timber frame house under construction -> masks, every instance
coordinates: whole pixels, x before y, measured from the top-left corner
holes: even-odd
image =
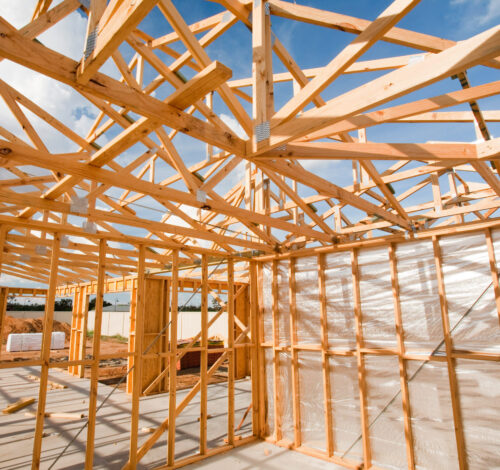
[[[130,291],[131,304],[126,383],[130,406],[127,416],[127,452],[115,468],[136,469],[162,441],[163,458],[155,468],[178,468],[261,439],[336,465],[359,469],[426,468],[474,469],[499,468],[500,290],[498,272],[500,257],[500,140],[492,135],[500,110],[490,108],[500,93],[500,54],[500,25],[456,42],[397,26],[406,16],[419,14],[419,0],[380,1],[380,15],[371,21],[334,12],[336,2],[317,2],[315,8],[287,0],[188,0],[191,6],[204,4],[214,15],[187,20],[186,0],[37,0],[29,23],[18,29],[0,16],[0,58],[46,76],[56,85],[86,100],[93,121],[85,133],[72,128],[0,75],[0,95],[21,133],[0,126],[0,267],[2,275],[47,285],[42,289],[0,286],[0,346],[4,343],[7,297],[33,295],[46,298],[40,358],[13,362],[0,359],[0,373],[31,367],[40,371],[28,454],[32,468],[50,468],[79,442],[84,448],[79,468],[94,469],[100,415],[99,364],[118,355],[100,353],[104,295]],[[86,422],[62,437],[62,455],[45,456],[51,375],[57,368],[79,381],[89,369]],[[337,39],[328,62],[301,69],[274,27],[286,22],[297,28],[327,28]],[[43,35],[77,13],[88,22],[83,54],[77,61],[44,45]],[[227,365],[226,433],[218,446],[210,438],[210,379],[222,364]],[[56,297],[74,299],[68,360],[53,361],[50,347]],[[184,292],[199,296],[201,304],[199,334],[181,349],[177,344]],[[199,400],[197,447],[190,455],[177,454],[183,411]],[[199,380],[188,393],[177,394],[177,362],[190,351],[200,355]],[[152,392],[164,394],[162,422],[145,434],[141,431],[141,407]],[[240,434],[235,409],[235,387],[245,379],[249,383],[248,432]],[[209,328],[219,318],[225,318],[228,332],[216,362],[209,365]],[[97,296],[91,354],[85,351],[90,296]],[[43,139],[46,128],[66,141],[66,152],[52,151]],[[474,133],[467,141],[448,141],[448,130],[460,126]],[[381,53],[387,43],[406,53],[389,57]],[[209,311],[211,297],[220,305],[217,313]],[[12,427],[0,425],[0,438]]]

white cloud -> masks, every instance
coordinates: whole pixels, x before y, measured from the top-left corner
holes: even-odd
[[[29,280],[16,277],[10,275],[2,274],[0,277],[0,284],[5,286],[6,285],[12,287],[20,287],[41,288],[45,288],[48,286],[43,283],[39,283]]]
[[[243,139],[247,139],[248,137],[242,127],[236,119],[226,114],[222,113],[220,116],[221,120],[239,137]]]
[[[458,6],[465,9],[465,14],[461,15],[463,25],[470,30],[476,27],[483,27],[487,25],[493,26],[500,18],[500,0],[451,0],[450,5],[453,6]]]
[[[98,111],[93,105],[72,88],[59,82],[7,60],[3,60],[0,64],[0,77],[10,85],[67,126],[81,136],[86,135]],[[87,19],[76,10],[38,37],[41,43],[54,50],[77,61],[81,59],[84,45],[87,23]],[[23,109],[44,143],[50,151],[58,153],[71,152],[76,150],[77,146],[53,128],[34,115]],[[17,2],[0,2],[0,13],[9,23],[18,28],[30,22],[37,0],[23,0],[22,9]],[[0,98],[0,125],[4,127],[25,141],[29,140]],[[116,78],[119,72],[109,60],[102,68],[103,72]]]
[[[23,26],[29,22],[32,14],[37,3],[37,0],[24,0],[22,9],[19,7],[19,3],[15,2],[2,2],[0,5],[0,15],[6,19],[13,27],[19,28]]]

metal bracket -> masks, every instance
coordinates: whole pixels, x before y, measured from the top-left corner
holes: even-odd
[[[60,239],[60,246],[63,248],[67,248],[69,245],[69,239],[66,235],[62,235]]]
[[[92,234],[96,234],[97,232],[97,227],[95,223],[91,221],[87,220],[82,224],[82,226],[83,230],[87,233]]]
[[[90,32],[87,37],[87,40],[84,53],[84,59],[87,60],[88,58],[93,52],[95,50],[96,42],[98,34],[98,26],[96,26],[93,31]]]
[[[74,196],[71,201],[70,210],[73,212],[83,214],[87,214],[88,212],[88,201],[86,197],[78,197]]]
[[[255,133],[257,142],[260,142],[269,139],[270,135],[270,123],[269,121],[265,121],[255,126]]]
[[[36,244],[35,249],[36,254],[43,256],[46,255],[48,250],[46,246],[42,245],[37,245]]]
[[[197,201],[201,203],[206,204],[207,198],[207,194],[205,191],[201,190],[197,190],[196,195],[196,197]]]

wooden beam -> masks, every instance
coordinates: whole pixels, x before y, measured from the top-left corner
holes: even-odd
[[[76,81],[74,71],[77,66],[75,61],[40,44],[25,38],[3,19],[0,19],[0,55],[13,61],[52,78],[67,84],[80,91],[111,102],[115,104],[132,110],[143,116],[158,120],[167,126],[178,129],[187,134],[225,150],[238,153],[244,153],[244,142],[226,130],[222,131],[217,128],[154,98],[139,92],[101,73],[94,74],[92,80],[85,84],[81,84]]]
[[[304,22],[340,30],[340,31],[358,34],[362,32],[371,25],[370,21],[325,10],[321,10],[303,5],[292,4],[291,2],[279,0],[270,0],[271,10],[272,14]],[[394,27],[382,38],[385,41],[430,52],[437,53],[454,46],[457,42],[426,34],[420,33],[405,29]],[[500,67],[498,60],[487,62],[488,65],[496,68]]]
[[[95,306],[95,314],[93,338],[92,349],[92,360],[89,399],[89,407],[87,429],[86,451],[85,462],[85,470],[90,470],[93,468],[96,418],[96,413],[98,393],[98,385],[100,358],[101,335],[104,289],[105,269],[106,245],[105,240],[100,240],[99,245],[99,260],[97,286],[97,292]],[[81,340],[84,345],[86,342],[86,328],[84,328]],[[86,301],[86,294],[84,296]]]
[[[331,457],[334,455],[334,441],[333,426],[332,403],[330,371],[330,359],[326,352],[329,349],[327,311],[327,295],[325,281],[325,272],[326,268],[325,261],[325,255],[319,254],[317,258],[318,262],[318,287],[320,307],[321,337],[322,359],[323,391],[323,404],[325,412],[325,419],[324,423],[326,432],[326,448],[328,456]],[[291,260],[290,263],[295,262]]]
[[[364,468],[371,468],[372,457],[369,433],[369,418],[368,413],[366,377],[364,354],[360,351],[364,346],[362,323],[361,298],[360,289],[360,281],[358,261],[358,249],[351,249],[352,278],[354,301],[354,309],[356,340],[356,355],[358,371],[358,381],[360,401],[361,424],[362,436],[363,452]]]
[[[261,149],[259,153],[269,149],[274,148],[335,123],[355,114],[377,106],[442,79],[494,57],[500,53],[500,26],[496,26],[467,40],[463,41],[441,53],[426,57],[424,61],[412,64],[389,73],[368,83],[347,92],[331,100],[323,107],[307,111],[297,118],[277,126],[271,136],[268,146]]]
[[[175,460],[175,439],[176,403],[177,373],[177,347],[178,315],[178,251],[172,252],[172,277],[170,285],[171,289],[170,299],[171,303],[170,343],[169,350],[170,354],[169,371],[169,405],[168,410],[167,465],[172,466]]]
[[[137,293],[135,323],[134,363],[133,378],[132,403],[130,435],[129,456],[131,468],[135,469],[137,464],[137,457],[138,437],[139,427],[140,397],[142,390],[143,345],[144,335],[144,330],[145,294],[145,268],[144,264],[145,256],[145,245],[140,245],[138,249],[137,286]]]
[[[254,130],[252,138],[252,146],[255,151],[262,146],[269,136],[269,120],[273,111],[272,88],[272,63],[269,49],[271,45],[270,40],[270,33],[269,16],[267,15],[264,3],[260,1],[255,3],[252,13],[252,59],[253,63],[252,70],[253,92],[252,100],[253,108],[253,120]],[[268,80],[271,75],[271,81]]]
[[[52,248],[49,286],[45,306],[45,311],[43,321],[42,346],[40,358],[42,362],[41,368],[39,388],[39,393],[34,434],[32,458],[32,469],[37,470],[40,468],[45,410],[47,398],[47,389],[49,369],[50,353],[53,327],[54,307],[56,289],[58,281],[58,266],[60,247],[60,234],[54,233]]]
[[[286,150],[272,150],[254,157],[255,162],[264,159],[285,159],[342,160],[346,159],[365,160],[415,160],[420,161],[471,160],[477,159],[476,144],[462,143],[400,143],[348,142],[300,142],[286,145]]]
[[[138,179],[132,176],[118,175],[111,171],[76,162],[70,162],[62,157],[42,153],[28,147],[0,140],[0,149],[4,149],[3,154],[9,158],[18,159],[23,162],[49,168],[56,168],[65,173],[84,178],[88,178],[95,181],[150,195],[161,202],[162,199],[178,202],[198,208],[208,207],[212,210],[234,216],[243,221],[249,221],[263,224],[311,237],[329,241],[330,237],[321,232],[304,227],[297,227],[282,220],[236,207],[229,204],[221,198],[209,199],[204,203],[197,200],[196,196],[177,190]],[[248,244],[250,242],[240,239],[234,239],[231,243],[235,244],[240,243]]]
[[[208,365],[208,287],[207,283],[208,279],[208,270],[207,257],[203,254],[201,262],[201,274],[202,278],[201,291],[201,330],[200,345],[201,349],[200,354],[200,429],[199,452],[201,456],[207,453],[207,409],[208,391],[207,389],[208,383],[207,371]]]
[[[413,435],[412,430],[410,396],[408,384],[408,380],[406,362],[404,358],[406,353],[404,342],[404,334],[400,298],[400,291],[398,279],[398,273],[397,262],[394,243],[388,246],[389,252],[391,275],[392,292],[394,305],[396,332],[398,347],[398,357],[400,381],[402,400],[407,461],[408,469],[415,470],[415,455]]]
[[[206,94],[216,89],[222,84],[226,82],[232,75],[232,71],[228,68],[216,60],[206,67],[185,84],[179,88],[169,96],[168,101],[170,105],[182,110],[204,98]]]
[[[450,329],[448,310],[448,301],[446,295],[444,278],[443,273],[441,251],[438,237],[434,236],[432,238],[435,265],[437,276],[441,316],[445,345],[447,366],[452,408],[457,451],[460,470],[467,470],[468,466],[463,429],[463,425],[458,390],[458,386],[455,369],[455,361],[452,356],[453,344]]]
[[[249,265],[250,299],[250,305],[251,333],[252,341],[253,345],[251,349],[251,374],[252,396],[252,432],[255,437],[261,437],[261,422],[260,424],[261,414],[260,410],[261,408],[260,392],[261,384],[261,370],[263,366],[261,363],[261,359],[259,331],[259,316],[258,293],[258,282],[257,263],[251,260]]]
[[[95,74],[98,70],[125,39],[132,30],[140,23],[156,4],[158,0],[123,0],[115,10],[113,2],[107,7],[113,10],[113,15],[102,18],[109,20],[105,23],[99,22],[88,33],[93,39],[87,38],[87,43],[85,55],[78,68],[77,77],[77,81],[82,84],[86,84]]]
[[[302,443],[300,401],[300,393],[299,360],[298,351],[295,347],[298,342],[297,326],[296,285],[296,270],[295,259],[289,261],[288,277],[290,328],[291,368],[292,398],[292,409],[294,436],[294,446],[300,447]],[[275,414],[281,413],[279,409],[275,409]],[[307,393],[307,390],[302,390],[302,393]]]
[[[324,137],[354,130],[361,128],[365,128],[389,122],[399,122],[405,119],[416,119],[424,113],[456,105],[467,102],[473,99],[477,99],[495,95],[500,92],[500,81],[496,81],[490,83],[431,97],[426,99],[419,100],[363,114],[358,114],[341,121],[316,132],[309,133],[302,139],[307,140],[314,140]]]
[[[170,0],[160,0],[158,6],[160,10],[167,19],[172,27],[177,33],[198,63],[202,66],[206,67],[211,61],[208,55],[187,25],[184,20]],[[226,84],[219,86],[219,93],[226,104],[247,134],[250,136],[252,131],[251,126],[251,120],[243,107]]]
[[[409,226],[407,222],[399,216],[380,208],[366,200],[308,171],[297,165],[292,161],[259,161],[257,165],[269,168],[276,172],[315,189],[320,193],[336,199],[371,214],[375,214],[395,224],[405,227]]]
[[[1,357],[3,342],[3,336],[4,326],[6,322],[6,312],[9,293],[9,287],[0,287],[0,357]]]
[[[284,385],[280,374],[279,341],[279,306],[278,273],[278,261],[273,259],[272,266],[272,284],[271,288],[272,298],[272,339],[273,349],[273,392],[274,414],[274,424],[275,440],[279,442],[282,438],[282,431],[281,424],[282,418],[280,404],[281,406],[281,400],[280,387]]]
[[[485,231],[486,245],[487,245],[488,253],[490,268],[494,290],[495,300],[499,322],[500,324],[500,288],[498,270],[496,262],[496,257],[492,238],[491,229],[487,228]]]
[[[321,72],[296,94],[278,111],[273,115],[271,128],[273,128],[291,119],[301,110],[316,96],[320,93],[337,78],[378,40],[382,37],[401,19],[413,8],[418,4],[420,0],[394,0],[359,36],[339,53],[335,57],[330,63],[323,68]]]

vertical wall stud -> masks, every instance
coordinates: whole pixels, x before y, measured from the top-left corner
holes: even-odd
[[[173,466],[175,458],[175,432],[176,410],[176,400],[177,372],[176,368],[177,362],[177,336],[178,304],[178,250],[172,251],[172,268],[171,291],[171,323],[170,328],[169,383],[169,415],[168,428],[167,461],[167,466]]]
[[[1,356],[1,351],[3,343],[3,336],[4,326],[6,317],[6,313],[9,291],[9,287],[0,287],[0,358]]]
[[[70,338],[69,356],[69,360],[72,361],[77,358],[76,352],[77,340],[77,326],[81,294],[81,287],[77,286],[74,293],[72,311],[72,316]],[[68,367],[68,372],[72,375],[76,373],[77,367],[73,365]]]
[[[301,427],[300,404],[299,366],[298,365],[298,351],[296,348],[298,339],[297,334],[296,296],[295,264],[296,262],[295,258],[290,258],[289,263],[289,271],[288,275],[289,285],[289,303],[290,325],[291,366],[293,412],[294,434],[294,446],[299,447],[301,446]]]
[[[272,308],[273,352],[273,360],[274,390],[273,389],[275,411],[274,415],[275,421],[275,437],[276,441],[280,441],[282,438],[281,425],[281,414],[280,385],[279,362],[279,320],[278,297],[278,262],[275,258],[272,262]]]
[[[202,272],[201,297],[201,339],[200,344],[201,348],[200,365],[200,379],[201,383],[200,396],[200,455],[206,454],[207,448],[207,391],[208,379],[207,375],[208,359],[208,330],[207,326],[208,322],[208,270],[207,257],[204,253],[202,256],[202,263],[201,267]]]
[[[145,301],[145,247],[142,243],[139,247],[137,275],[137,300],[135,320],[134,368],[133,374],[131,424],[129,452],[130,465],[132,469],[135,469],[137,464],[137,445],[139,418],[140,398],[142,388],[142,368],[143,362],[142,358],[143,348],[143,336]]]
[[[88,289],[87,285],[82,288],[82,294],[81,303],[83,315],[82,328],[82,335],[83,337],[81,342],[79,354],[78,359],[84,360],[86,355],[87,329],[88,320],[89,304],[89,296],[87,293]],[[85,366],[80,364],[78,367],[78,374],[80,378],[84,378]]]
[[[130,308],[130,325],[128,347],[128,351],[129,355],[128,360],[128,367],[129,371],[134,365],[135,361],[134,355],[136,338],[136,325],[137,303],[137,297],[138,291],[137,289],[138,279],[134,279],[132,283],[131,299]],[[129,374],[127,381],[127,393],[131,394],[133,389],[133,375]]]
[[[415,461],[414,446],[411,422],[411,411],[409,391],[407,379],[407,375],[406,362],[404,358],[405,353],[404,336],[399,291],[399,285],[397,271],[397,261],[393,244],[389,244],[389,252],[391,275],[392,290],[394,306],[396,331],[398,348],[398,357],[403,411],[406,449],[408,468],[412,470],[415,469]]]
[[[0,357],[3,341],[3,332],[5,321],[7,304],[8,296],[8,288],[1,288],[0,295]],[[2,271],[3,253],[6,235],[7,231],[5,225],[1,225],[0,228],[0,277]]]
[[[500,292],[499,279],[497,267],[496,262],[496,258],[490,229],[486,229],[485,234],[488,253],[489,258],[490,268],[494,290],[497,313],[499,321],[500,323]]]
[[[234,343],[234,335],[235,331],[234,324],[234,306],[235,302],[234,297],[234,266],[233,259],[229,258],[227,262],[227,285],[228,295],[227,299],[228,335],[228,341],[227,345],[228,349],[228,445],[234,445],[234,408],[235,404],[234,389],[235,362]]]
[[[321,332],[322,363],[323,383],[323,389],[325,416],[325,421],[327,452],[329,457],[333,456],[334,450],[333,422],[331,396],[330,369],[329,358],[327,354],[328,344],[327,302],[325,280],[325,254],[318,254],[318,274],[319,290],[320,310]]]
[[[371,450],[369,436],[369,428],[367,404],[366,376],[365,371],[364,356],[361,350],[364,346],[362,327],[362,320],[361,301],[359,281],[359,273],[357,249],[351,249],[351,256],[352,276],[354,300],[355,327],[356,331],[356,353],[358,369],[358,379],[360,399],[361,422],[364,459],[364,468],[371,468]]]
[[[249,265],[250,281],[250,313],[252,346],[251,349],[251,374],[252,396],[252,423],[253,435],[257,437],[263,437],[260,431],[261,427],[260,420],[260,402],[259,398],[260,380],[260,370],[263,366],[259,361],[259,350],[262,349],[260,345],[260,340],[258,332],[258,316],[259,312],[258,303],[258,297],[257,266],[255,261],[250,261]]]
[[[267,382],[265,369],[266,365],[265,351],[262,345],[264,342],[264,302],[262,293],[263,285],[263,263],[259,262],[257,265],[257,281],[260,288],[258,291],[258,344],[259,363],[263,366],[259,369],[259,400],[260,404],[259,411],[260,434],[263,438],[268,435],[268,427],[267,418],[268,420],[267,392],[266,388]]]
[[[433,240],[434,255],[438,284],[442,324],[444,336],[445,344],[447,365],[453,415],[457,450],[460,470],[467,470],[468,466],[467,462],[464,439],[460,405],[458,393],[458,388],[453,357],[452,356],[453,345],[450,330],[448,311],[448,306],[446,296],[442,266],[442,262],[441,251],[438,238],[433,235],[432,242]]]
[[[90,470],[93,468],[94,446],[95,434],[98,382],[100,355],[101,334],[104,290],[105,273],[106,251],[106,241],[102,238],[99,242],[98,272],[95,311],[94,329],[92,349],[92,359],[89,401],[89,407],[87,431],[85,466],[85,470]],[[84,287],[81,292],[83,303],[86,298]],[[84,345],[86,339],[84,336],[82,340]],[[86,331],[82,331],[83,336]]]
[[[51,342],[53,325],[54,307],[58,275],[58,267],[60,248],[60,234],[54,233],[52,248],[50,271],[49,288],[47,294],[43,324],[41,358],[42,362],[39,387],[39,394],[35,428],[32,461],[32,469],[36,470],[40,468],[40,462],[46,402],[49,368]]]

